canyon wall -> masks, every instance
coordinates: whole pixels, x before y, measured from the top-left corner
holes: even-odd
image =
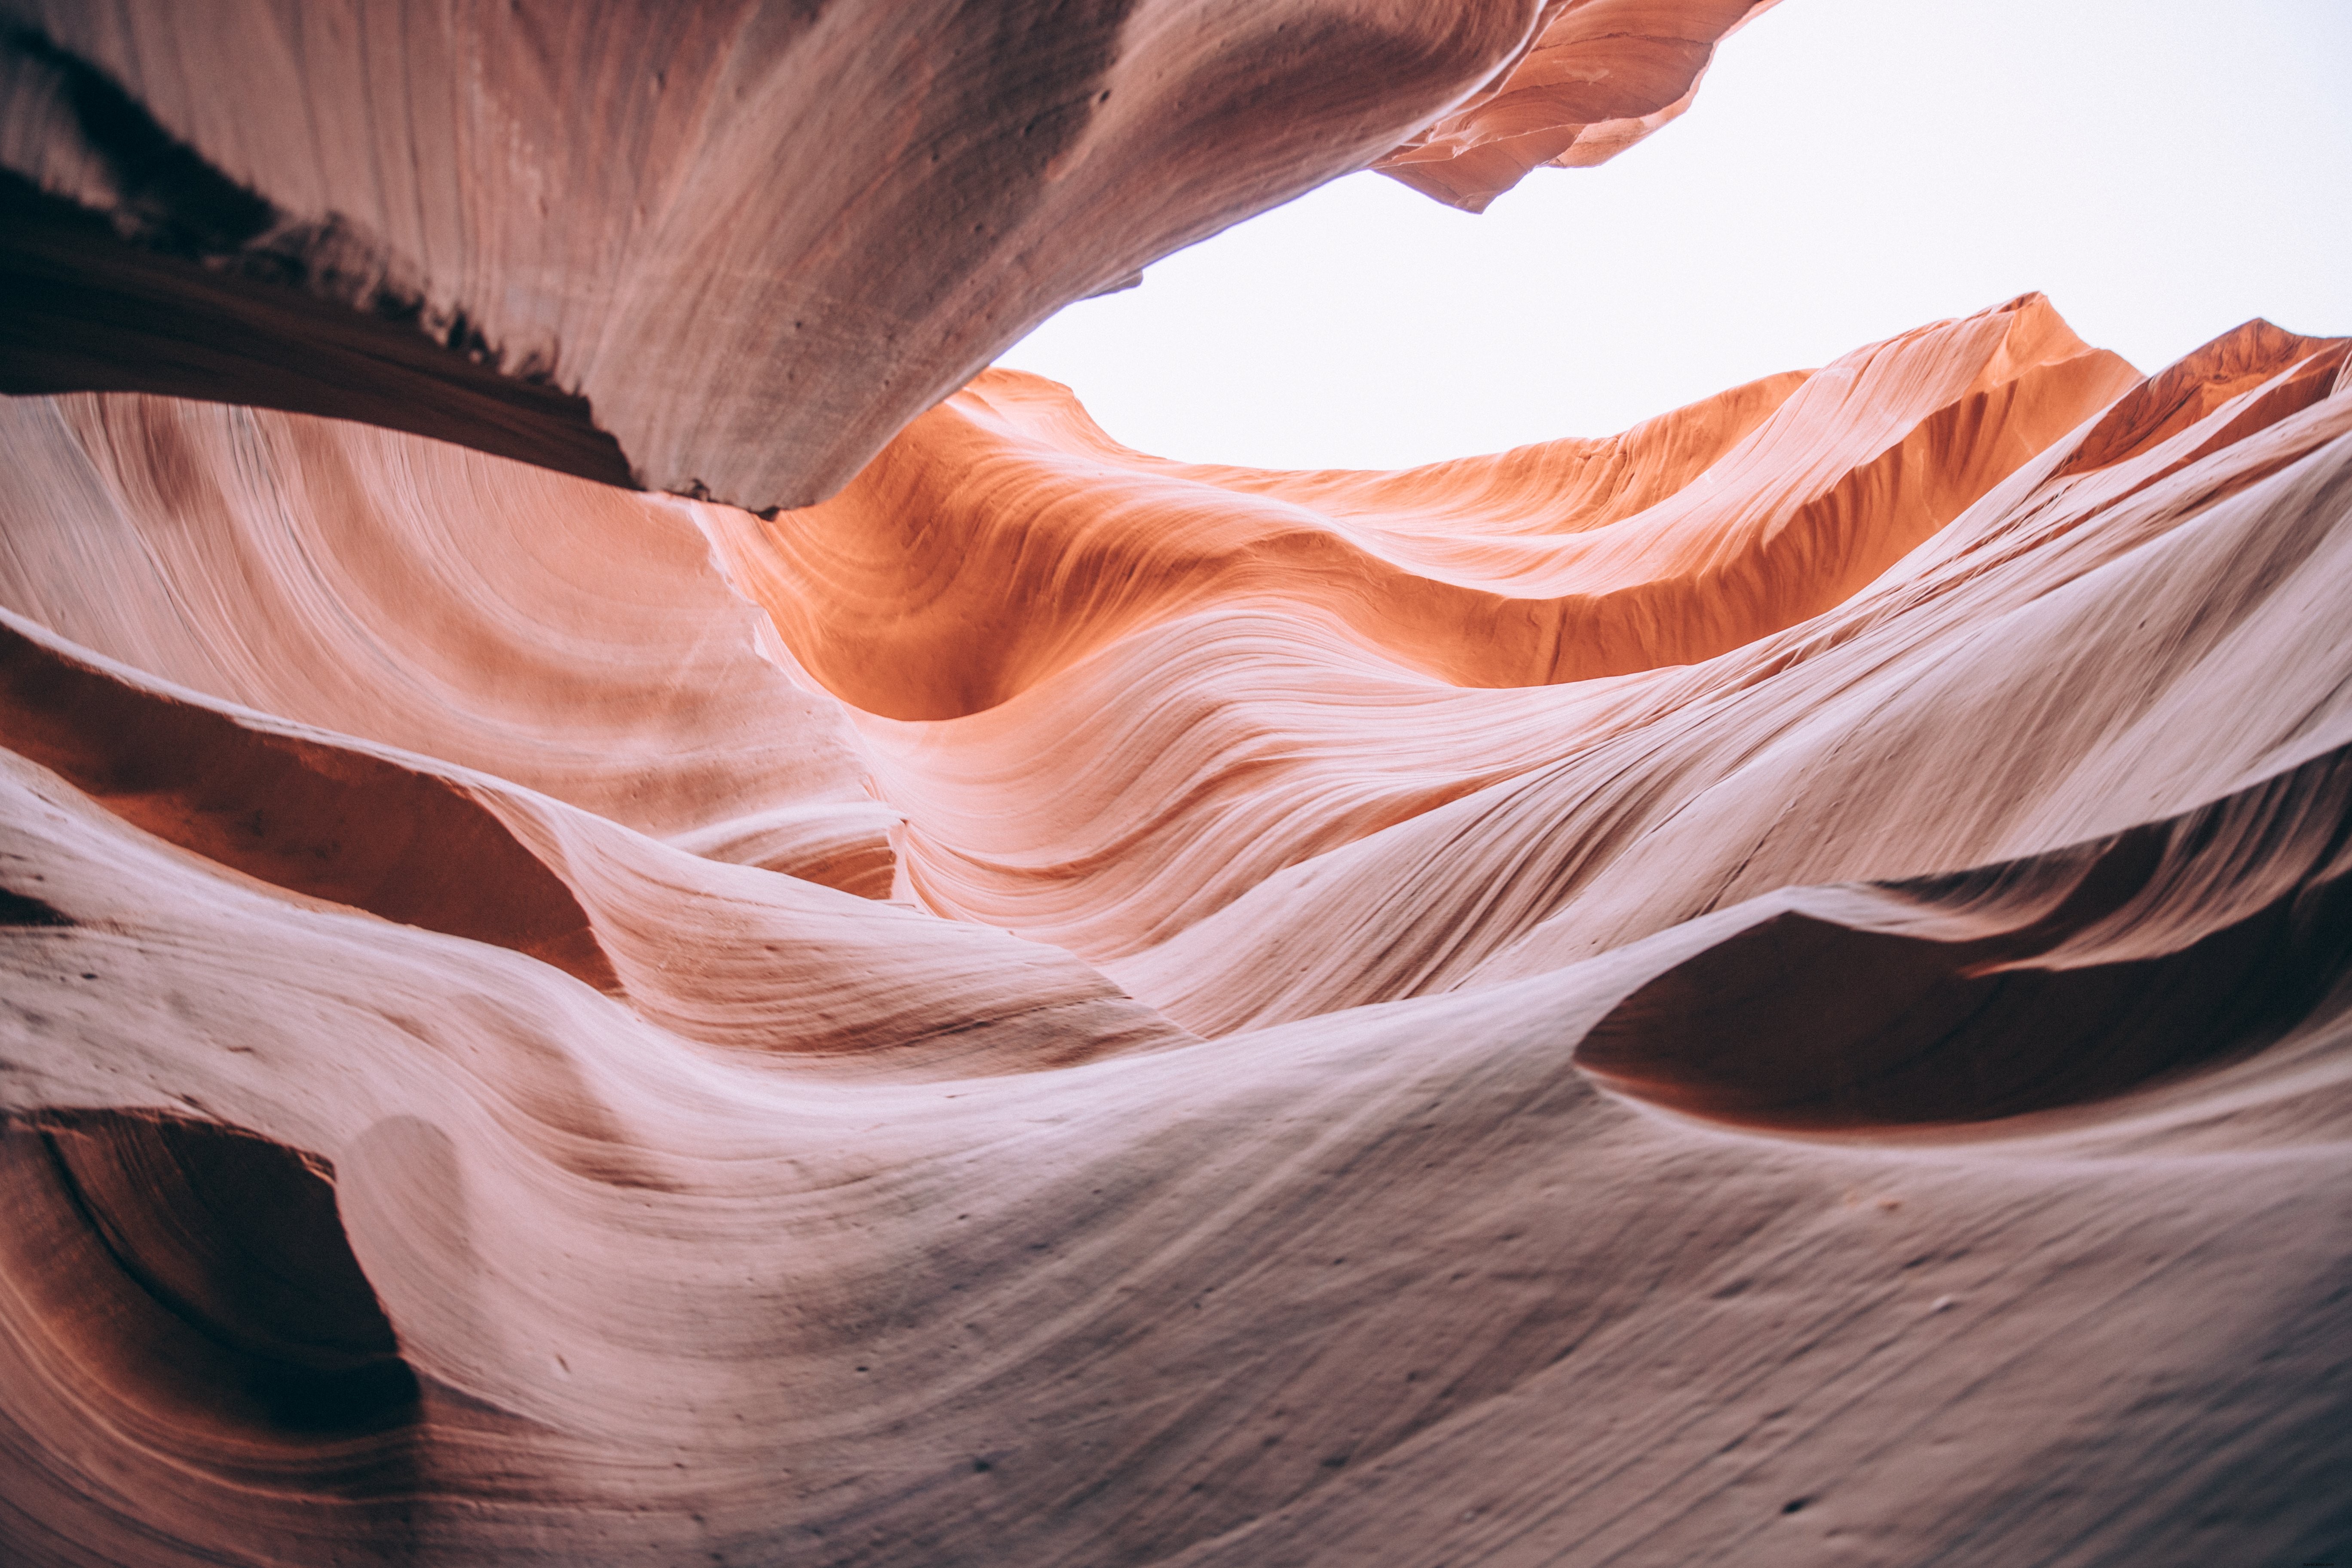
[[[1499,1564],[2304,1563],[2352,1540],[2352,342],[2251,322],[2151,375],[2083,341],[2035,294],[1747,384],[1632,427],[1396,472],[1279,472],[1165,460],[1119,446],[1056,384],[980,365],[1052,306],[1337,171],[1372,163],[1471,206],[1538,163],[1585,163],[1675,111],[1746,5],[1152,4],[1116,5],[15,7],[0,131],[16,292],[1,310],[0,855],[0,1561],[37,1564]]]

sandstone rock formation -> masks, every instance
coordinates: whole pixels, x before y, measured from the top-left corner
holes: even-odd
[[[1374,165],[1381,172],[1452,205],[1476,212],[1538,166],[1591,167],[1607,160],[1686,111],[1717,44],[1779,0],[1551,0],[1527,52],[1481,90]]]
[[[1118,446],[1055,384],[994,370],[918,414],[1017,321],[1187,233],[1370,153],[1507,64],[1506,89],[1580,37],[1711,40],[1754,6],[1556,6],[813,7],[661,29],[657,11],[58,8],[16,35],[0,135],[12,166],[93,68],[152,118],[159,181],[198,151],[287,223],[352,211],[425,267],[417,320],[553,324],[618,380],[540,385],[152,230],[194,220],[115,166],[111,223],[26,192],[7,264],[78,289],[79,318],[9,314],[0,360],[19,386],[110,355],[128,379],[0,400],[0,1530],[8,1564],[1396,1564],[2305,1563],[2352,1540],[2352,342],[2252,323],[2145,378],[2028,296],[1591,438],[1391,473],[1285,473],[1171,462]],[[720,262],[745,211],[852,277],[903,263],[929,325],[845,350],[725,340],[806,275]],[[425,43],[483,66],[467,115],[599,80],[625,106],[648,58],[677,93],[562,144],[439,114]],[[936,132],[1038,226],[948,247],[912,153]],[[1139,102],[1039,135],[1086,162],[1043,174],[997,146],[1031,68]],[[659,450],[740,459],[743,499],[831,497],[772,514],[614,486]],[[1464,179],[1528,153],[1506,89],[1452,120]],[[544,157],[625,224],[601,230],[514,216]],[[738,137],[814,182],[761,207]],[[294,89],[338,80],[403,84],[384,105]],[[1323,65],[1316,97],[1250,74]],[[415,48],[414,71],[328,68]],[[369,149],[417,136],[372,185]]]
[[[405,435],[123,394],[13,402],[4,628],[8,1255],[0,1268],[7,1543],[26,1562],[1345,1562],[1644,1560],[1734,1546],[1762,1562],[2043,1560],[2196,1562],[2324,1545],[2345,1527],[2341,1394],[2352,654],[2336,613],[2352,555],[2352,414],[2344,343],[2252,326],[2143,381],[2028,299],[1675,412],[1630,432],[1397,474],[1276,474],[1171,464],[1117,448],[1050,383],[997,373],[911,426],[836,502],[774,519],[608,489]]]
[[[0,14],[1,391],[138,389],[367,420],[600,479],[768,507],[810,501],[845,481],[891,433],[1071,298],[1116,285],[1150,260],[1374,159],[1476,89],[1530,39],[1541,0],[1266,0],[1220,5],[1192,0],[870,0],[773,5],[759,0],[536,0],[514,5],[6,0]]]

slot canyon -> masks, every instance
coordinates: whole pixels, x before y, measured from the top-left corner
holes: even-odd
[[[1070,388],[994,361],[1046,317],[1253,215],[1367,167],[1463,210],[1664,136],[1759,0],[5,0],[0,9],[0,1563],[67,1568],[312,1564],[1283,1568],[2304,1564],[2352,1550],[2352,342],[2252,320],[2168,365],[2136,368],[2029,293],[1591,436],[1387,471],[1257,469],[1147,455],[1107,435]]]

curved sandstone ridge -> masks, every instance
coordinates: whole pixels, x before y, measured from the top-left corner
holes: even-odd
[[[857,0],[782,6],[748,0],[559,0],[457,8],[418,4],[12,0],[0,7],[1,391],[137,389],[364,419],[601,479],[767,506],[809,502],[845,481],[893,431],[1066,301],[1122,283],[1146,263],[1372,160],[1473,92],[1530,38],[1539,0],[1262,0],[1247,6],[1153,0],[1073,5],[1051,0]]]
[[[0,416],[0,1558],[32,1563],[1354,1564],[2305,1561],[2352,1531],[2342,1357],[2352,1124],[2352,344],[2252,323],[2145,379],[2027,298],[1675,411],[1629,431],[1395,473],[1270,473],[1168,462],[1118,447],[1050,383],[994,372],[910,426],[835,500],[772,517],[627,491],[406,433],[129,392],[16,399]]]
[[[451,8],[413,4],[5,0],[0,31],[0,391],[140,390],[364,420],[593,479],[768,507],[805,504],[838,488],[893,432],[1065,302],[1134,281],[1144,265],[1340,174],[1372,163],[1441,199],[1475,208],[1537,163],[1595,164],[1683,111],[1717,41],[1770,0],[1264,0],[1251,6],[1147,0],[1076,6],[1043,0],[855,0],[784,7],[744,0],[568,0]]]
[[[1478,213],[1537,166],[1591,167],[1606,161],[1687,110],[1717,44],[1779,0],[1551,0],[1527,52],[1480,91],[1374,165],[1383,173],[1447,204]]]
[[[1906,883],[1806,890],[1741,904],[1739,929],[1631,994],[1578,1045],[1578,1063],[1614,1088],[1680,1110],[1769,1126],[1843,1129],[1990,1119],[2090,1101],[2269,1044],[2320,1006],[2352,959],[2352,760],[2344,747],[2187,815],[2033,858]]]
[[[228,701],[479,769],[655,834],[695,836],[721,853],[881,896],[888,890],[890,816],[865,793],[856,739],[833,705],[793,686],[759,649],[769,625],[714,576],[709,545],[684,514],[610,488],[359,426],[148,397],[83,395],[0,404],[0,437],[18,477],[0,548],[0,604],[127,664]]]
[[[948,1043],[961,1070],[979,1070],[991,1055],[1027,1067],[1184,1038],[1066,954],[971,925],[934,921],[767,871],[714,863],[503,782],[213,704],[75,649],[11,616],[0,616],[0,713],[14,752],[152,836],[286,892],[528,954],[626,1002],[682,1037],[715,1045],[822,1056],[851,1054],[900,1066],[908,1047]]]
[[[2039,295],[1871,347],[1813,374],[1776,376],[1678,411],[1610,440],[1557,442],[1391,475],[1263,472],[1170,463],[1117,447],[1054,383],[996,371],[917,422],[833,502],[725,532],[738,584],[769,609],[807,672],[860,709],[901,720],[954,719],[1011,700],[1118,637],[1201,610],[1261,607],[1328,617],[1391,660],[1455,686],[1524,688],[1703,660],[1836,605],[2137,379],[2121,359],[2082,344]]]

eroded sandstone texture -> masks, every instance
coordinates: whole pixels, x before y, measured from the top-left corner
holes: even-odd
[[[562,0],[449,5],[416,0],[6,0],[0,10],[0,210],[13,234],[0,277],[1,391],[136,389],[364,419],[601,479],[765,507],[810,501],[843,483],[894,431],[1067,300],[1120,283],[1144,263],[1385,153],[1517,58],[1553,9],[1528,0]]]
[[[1590,438],[1391,473],[1281,473],[1171,462],[1118,447],[1052,383],[971,368],[1037,314],[1217,224],[1394,147],[1471,149],[1397,166],[1455,200],[1659,119],[1748,5],[880,5],[801,7],[19,6],[0,126],[19,223],[6,233],[0,436],[0,1561],[37,1564],[1782,1564],[2305,1563],[2352,1537],[2352,344],[2253,322],[2145,378],[2030,296]],[[1580,38],[1671,64],[1621,104],[1551,92]],[[631,478],[801,506],[771,513],[603,483]]]
[[[1717,43],[1779,0],[1551,0],[1525,53],[1474,95],[1375,164],[1381,172],[1451,205],[1478,212],[1537,166],[1591,167],[1604,162],[1687,110]]]

